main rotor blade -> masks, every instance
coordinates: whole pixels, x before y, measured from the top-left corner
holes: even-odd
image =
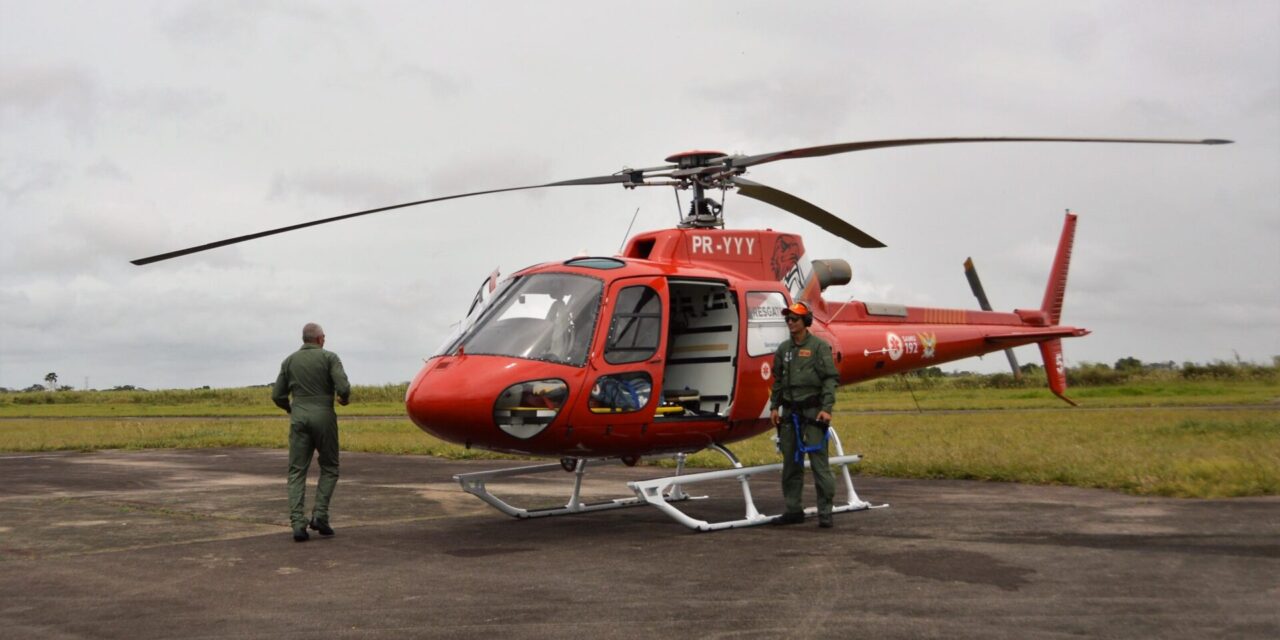
[[[732,180],[742,195],[753,198],[785,210],[817,225],[829,232],[847,240],[860,247],[867,248],[880,248],[886,245],[833,214],[795,196],[736,175]]]
[[[1193,140],[1187,139],[1116,138],[1035,137],[955,137],[951,138],[926,138],[896,139],[842,143],[795,149],[770,153],[726,158],[733,167],[746,167],[779,160],[815,157],[881,148],[935,144],[990,142],[1080,142],[1113,143],[1174,144],[1197,144],[1210,145],[1231,144],[1232,140],[1212,139]]]
[[[972,291],[979,303],[980,308],[985,311],[992,311],[992,307],[986,295],[977,273],[971,257],[964,262],[965,274]]]
[[[635,175],[633,172],[612,175],[568,180],[536,185],[496,189],[445,196],[398,204],[345,214],[236,237],[188,248],[130,261],[135,265],[144,265],[277,234],[384,211],[466,197],[514,191],[560,186],[573,186],[629,183]]]
[[[986,295],[971,257],[965,259],[964,265],[966,277],[970,285],[971,290],[977,299],[982,310],[987,311],[992,311],[992,307]],[[1012,371],[1012,375],[1016,378],[1021,378],[1021,372],[1014,352],[1011,347],[1004,350]]]

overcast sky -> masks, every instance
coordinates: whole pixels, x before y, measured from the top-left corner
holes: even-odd
[[[638,207],[634,232],[667,227],[676,220],[675,200],[668,190],[576,187],[490,196],[378,214],[139,268],[127,260],[255,231],[382,205],[459,192],[607,174],[626,166],[654,166],[671,153],[694,148],[749,153],[864,139],[1002,135],[1230,138],[1232,146],[958,145],[891,149],[762,165],[747,176],[821,205],[890,245],[863,251],[779,210],[730,194],[726,208],[730,227],[783,229],[804,234],[810,258],[844,258],[854,266],[854,281],[828,297],[975,309],[961,266],[972,255],[996,309],[1038,308],[1065,208],[1081,215],[1062,321],[1095,332],[1064,344],[1068,362],[1249,360],[1269,363],[1280,351],[1280,4],[1273,0],[1113,2],[308,2],[288,0],[110,2],[0,1],[0,386],[24,389],[51,371],[76,388],[237,386],[270,382],[307,321],[321,322],[355,384],[407,382],[446,336],[486,274],[581,254],[616,254]],[[999,353],[947,367],[995,372],[1007,366]]]

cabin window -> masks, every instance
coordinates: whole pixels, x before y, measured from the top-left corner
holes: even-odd
[[[748,355],[753,357],[773,354],[781,343],[789,337],[789,331],[786,325],[783,314],[787,304],[783,294],[776,292],[748,292],[746,296],[747,306],[747,345]]]
[[[658,294],[654,289],[643,285],[623,288],[619,293],[604,355],[606,362],[614,365],[648,360],[656,353],[661,336],[662,304]]]
[[[589,410],[593,413],[623,413],[639,411],[649,404],[653,386],[652,379],[647,372],[631,372],[612,375],[602,376],[597,379],[591,390],[589,398]]]

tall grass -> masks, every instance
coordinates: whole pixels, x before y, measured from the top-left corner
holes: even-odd
[[[180,416],[273,416],[281,413],[271,400],[271,389],[267,387],[245,387],[244,388],[99,391],[22,392],[0,393],[0,417]],[[350,406],[339,408],[339,413],[347,415],[402,415],[407,383],[372,386],[353,386]]]
[[[1067,405],[1049,391],[1046,385],[1026,381],[985,387],[978,384],[985,378],[1004,376],[1011,380],[1009,373],[971,379],[962,377],[941,382],[905,377],[876,380],[841,388],[838,394],[837,410],[922,410],[1059,408]],[[1069,387],[1066,395],[1087,408],[1169,406],[1240,405],[1277,405],[1280,401],[1280,383],[1269,380],[1191,380],[1160,376],[1152,376],[1123,384]]]
[[[212,406],[273,406],[270,399],[272,388],[265,386],[254,387],[145,390],[141,389],[93,391],[19,392],[0,393],[0,406],[40,405],[45,404],[104,404],[176,406],[196,404]],[[371,402],[402,402],[408,385],[403,383],[371,386],[352,386],[352,401]]]
[[[1066,370],[1068,387],[1167,386],[1202,383],[1237,384],[1275,387],[1280,386],[1280,366],[1264,366],[1246,362],[1234,363],[1216,361],[1208,364],[1186,363],[1179,368],[1164,368],[1142,367],[1117,369],[1105,364],[1086,362]],[[983,390],[998,389],[1043,389],[1047,387],[1047,378],[1043,369],[1037,366],[1024,371],[1017,377],[1009,373],[980,374],[966,373],[943,375],[933,369],[926,369],[902,376],[882,378],[853,386],[873,391],[919,389]]]
[[[1280,381],[1276,367],[1215,363],[1171,369],[1117,369],[1095,364],[1075,368],[1078,384],[1068,392],[1089,410],[1071,410],[1044,388],[1043,372],[1031,371],[1020,380],[1010,375],[909,375],[850,385],[839,390],[835,423],[848,451],[867,454],[859,472],[898,477],[978,479],[1109,488],[1138,494],[1195,497],[1280,495]],[[287,446],[287,418],[271,403],[269,387],[228,389],[20,392],[0,393],[0,451]],[[447,444],[425,435],[403,418],[406,384],[354,387],[351,406],[338,408],[340,416],[387,416],[383,419],[341,420],[343,449],[459,458],[500,456]],[[779,461],[771,441],[763,436],[732,447],[746,465]],[[712,453],[695,455],[693,464],[716,467],[726,463]],[[1249,405],[1209,411],[1205,405]],[[135,420],[128,416],[168,417],[173,419]],[[955,412],[966,409],[1003,409],[978,413]],[[1160,407],[1135,412],[1131,407]]]
[[[1189,406],[1248,404],[1253,405],[1277,405],[1280,401],[1280,366],[1265,366],[1248,363],[1226,363],[1219,361],[1205,365],[1186,363],[1180,368],[1143,366],[1116,368],[1103,364],[1085,363],[1067,370],[1068,396],[1087,407]],[[872,410],[929,410],[1060,407],[1064,403],[1049,391],[1045,372],[1040,367],[1030,367],[1016,378],[1011,373],[942,375],[933,370],[924,370],[911,374],[874,380],[842,388],[838,408]]]
[[[0,452],[85,451],[104,449],[199,448],[244,447],[277,448],[287,447],[289,420],[283,416],[276,418],[219,418],[121,419],[100,418],[59,421],[43,419],[7,419],[0,421]],[[340,441],[342,450],[398,454],[430,455],[454,459],[477,458],[510,458],[487,452],[467,449],[441,441],[424,433],[404,419],[340,420]]]
[[[1210,498],[1280,494],[1280,410],[1233,410],[1174,409],[1077,411],[1066,409],[1058,411],[1012,411],[979,413],[837,415],[836,425],[846,453],[866,454],[857,472],[889,477],[989,480],[1105,488],[1143,495]],[[733,447],[745,466],[779,461],[775,446],[766,434]],[[723,466],[715,453],[701,453],[694,457],[695,464]]]
[[[224,389],[25,392],[0,393],[0,417],[233,416],[275,416],[281,414],[271,401],[267,386]],[[1042,371],[1031,371],[1018,380],[1009,374],[934,376],[909,375],[875,380],[840,388],[838,407],[843,410],[930,410],[1059,407],[1064,403],[1048,391]],[[1068,389],[1068,395],[1088,407],[1229,405],[1234,404],[1266,405],[1280,403],[1280,379],[1274,367],[1211,369],[1236,371],[1228,376],[1198,374],[1189,377],[1177,370],[1158,370],[1127,374],[1123,383],[1078,385]],[[404,399],[407,383],[353,387],[351,405],[337,408],[339,415],[368,416],[404,416]]]
[[[1144,495],[1211,498],[1280,494],[1280,410],[1262,409],[1113,409],[1090,411],[1063,409],[972,413],[838,413],[835,423],[846,452],[866,454],[855,472],[892,477],[969,479],[1106,488]],[[89,419],[74,420],[0,419],[0,451],[14,451],[287,446],[288,421],[281,418],[176,418],[171,420]],[[494,458],[507,457],[444,443],[427,435],[403,419],[366,419],[340,421],[343,450],[439,456],[449,458]],[[779,462],[780,458],[767,434],[731,446],[745,465]],[[724,467],[728,463],[719,455],[703,452],[692,457],[693,466]]]

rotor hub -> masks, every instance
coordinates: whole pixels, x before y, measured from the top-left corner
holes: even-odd
[[[722,158],[727,155],[723,152],[707,150],[691,150],[674,154],[665,159],[666,162],[676,163],[678,168],[683,169],[707,166],[711,160],[718,158]]]

